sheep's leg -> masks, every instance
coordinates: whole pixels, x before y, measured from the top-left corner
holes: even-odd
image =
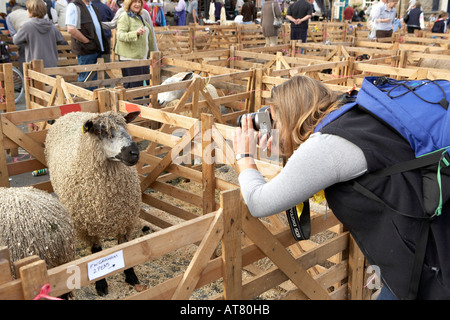
[[[96,281],[95,285],[96,289],[98,295],[103,296],[107,295],[108,293],[108,285],[106,279],[103,279]],[[102,251],[102,248],[100,244],[96,243],[94,243],[91,248],[91,252],[94,253]]]
[[[129,268],[124,270],[125,277],[125,281],[129,284],[133,286],[139,284],[140,284],[139,280],[133,268],[134,267]],[[118,237],[118,243],[120,244],[128,241],[128,237],[125,235],[123,235]]]

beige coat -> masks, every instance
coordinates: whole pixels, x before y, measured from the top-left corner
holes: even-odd
[[[278,34],[279,28],[275,28],[273,27],[273,23],[274,17],[273,19],[272,3],[274,4],[274,8],[275,14],[277,17],[281,18],[281,9],[279,5],[276,1],[270,0],[266,0],[263,5],[262,7],[261,16],[261,23],[263,35],[266,37],[277,36]]]

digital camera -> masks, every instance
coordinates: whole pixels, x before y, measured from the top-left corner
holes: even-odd
[[[273,121],[269,110],[271,106],[264,106],[256,112],[252,113],[246,114],[251,116],[254,130],[259,131],[260,133],[260,137],[263,137],[266,133],[268,138],[269,138],[271,134],[272,124]],[[237,121],[237,125],[240,126],[242,125],[242,115],[238,117]]]

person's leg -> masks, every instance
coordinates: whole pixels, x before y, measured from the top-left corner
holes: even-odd
[[[107,54],[103,54],[102,57],[103,58],[105,63],[107,63],[111,62],[111,53]],[[107,38],[108,45],[111,49],[111,38]]]
[[[384,285],[383,285],[377,298],[375,299],[380,300],[398,300],[395,296],[389,289],[389,288]]]
[[[97,58],[100,57],[101,57],[101,53],[91,53],[93,54],[82,55],[78,55],[77,57],[78,65],[96,64],[97,62]],[[78,82],[84,82],[84,81],[87,77],[89,74],[89,72],[80,72],[78,76]],[[95,75],[93,79],[97,78],[96,77],[96,75]]]
[[[290,39],[293,40],[299,40],[301,35],[300,33],[300,29],[298,28],[292,28],[291,26],[291,30]]]
[[[26,62],[25,59],[25,45],[18,45],[18,59],[19,69],[22,74],[23,74],[23,63]]]
[[[142,67],[136,67],[124,68],[122,69],[122,73],[123,77],[135,76],[136,75],[148,74],[149,72],[149,68],[144,66],[140,66]],[[138,81],[134,82],[128,82],[123,84],[124,88],[130,88],[139,87],[143,86],[143,81]]]
[[[308,29],[300,29],[300,38],[302,42],[302,43],[306,43],[307,41],[307,35]]]
[[[269,46],[276,46],[278,43],[278,36],[271,36],[273,37],[269,37],[269,44],[270,42]]]

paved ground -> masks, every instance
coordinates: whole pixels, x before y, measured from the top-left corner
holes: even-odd
[[[40,176],[34,177],[31,172],[27,172],[22,174],[10,177],[10,187],[19,187],[46,181],[49,180],[49,175]],[[7,162],[9,163],[17,161],[22,161],[30,158],[30,155],[23,150],[24,149],[19,149],[19,155],[13,158],[7,155]],[[26,110],[25,100],[23,97],[20,102],[16,106],[16,110]]]

